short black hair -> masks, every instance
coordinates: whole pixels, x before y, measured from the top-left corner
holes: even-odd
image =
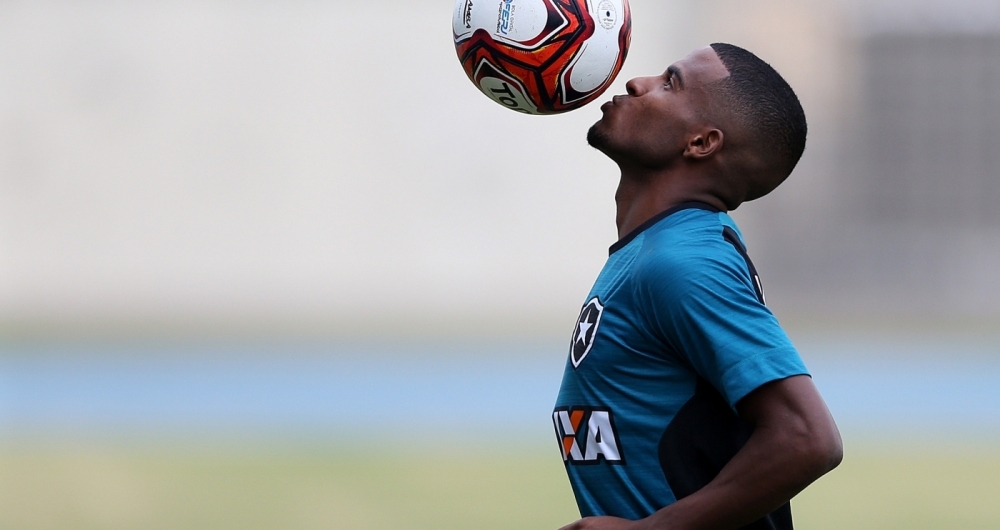
[[[732,44],[716,43],[710,45],[729,72],[729,77],[716,83],[716,92],[721,95],[725,106],[741,124],[748,135],[748,140],[768,167],[768,177],[756,178],[749,182],[744,199],[748,201],[764,196],[778,186],[792,171],[800,159],[805,149],[807,130],[806,116],[798,98],[790,86],[774,68],[751,52]]]

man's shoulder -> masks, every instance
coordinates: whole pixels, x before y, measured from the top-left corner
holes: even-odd
[[[635,267],[635,279],[641,284],[654,285],[675,292],[683,292],[694,286],[705,285],[735,275],[742,276],[745,262],[732,242],[727,239],[725,233],[727,229],[738,231],[728,215],[703,211],[680,212],[686,214],[656,227],[644,238]]]
[[[677,214],[654,226],[644,238],[640,254],[639,267],[646,271],[658,271],[663,268],[676,268],[696,273],[706,263],[728,254],[733,249],[724,237],[724,230],[729,225],[722,214],[700,210],[688,210]]]

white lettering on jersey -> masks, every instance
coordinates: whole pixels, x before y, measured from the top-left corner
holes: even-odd
[[[611,411],[605,408],[573,407],[556,409],[553,414],[553,420],[563,459],[568,464],[596,464],[602,461],[612,464],[625,464],[620,448],[620,442]],[[581,441],[584,447],[581,452]]]
[[[584,460],[589,461],[595,461],[602,457],[608,461],[621,461],[618,445],[617,436],[611,424],[610,411],[593,411],[588,422],[586,449]]]

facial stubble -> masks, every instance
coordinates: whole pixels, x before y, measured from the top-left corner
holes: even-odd
[[[608,145],[610,140],[609,136],[606,131],[604,131],[599,128],[600,122],[597,122],[588,130],[586,139],[588,144],[592,147],[603,152]]]

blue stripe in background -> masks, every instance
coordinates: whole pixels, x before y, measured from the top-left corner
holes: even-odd
[[[224,346],[160,345],[127,346],[29,345],[0,347],[0,436],[52,431],[90,433],[170,432],[174,434],[236,433],[254,435],[313,432],[336,436],[340,430],[366,431],[376,435],[405,430],[450,433],[517,430],[548,434],[551,409],[565,363],[565,348],[555,343],[495,345],[393,346],[307,345]],[[869,339],[834,340],[815,338],[798,341],[816,382],[843,430],[871,437],[928,436],[943,439],[992,439],[1000,435],[1000,348],[993,344]]]

